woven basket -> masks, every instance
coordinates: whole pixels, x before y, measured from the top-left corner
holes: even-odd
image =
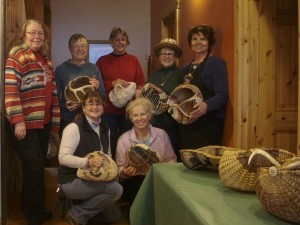
[[[195,121],[197,119],[190,119],[190,115],[189,117],[190,112],[194,111],[194,105],[203,100],[203,97],[201,93],[199,88],[197,86],[190,84],[185,83],[180,85],[179,85],[173,90],[168,99],[167,103],[169,106],[168,112],[172,115],[173,118],[180,123],[185,124],[189,124]]]
[[[64,92],[65,99],[67,102],[76,103],[81,103],[83,98],[86,94],[92,90],[94,90],[94,86],[90,84],[90,78],[87,76],[81,76],[69,81],[69,82],[67,86],[65,87]]]
[[[118,174],[118,168],[114,160],[110,157],[104,153],[100,151],[95,151],[91,153],[90,153],[85,156],[85,158],[91,158],[97,156],[103,157],[103,165],[100,167],[92,167],[84,169],[82,168],[78,168],[77,172],[77,176],[82,179],[93,181],[108,181],[112,180],[116,178]]]
[[[135,167],[138,171],[140,173],[146,174],[150,168],[151,165],[155,163],[159,163],[161,162],[161,158],[158,152],[152,149],[148,146],[144,144],[137,144],[130,147],[127,152],[127,156],[128,164],[131,166]]]
[[[257,177],[255,185],[256,194],[262,205],[268,212],[277,217],[291,222],[299,224],[300,222],[300,158],[293,158],[289,160],[282,166],[273,166],[269,168],[259,168],[257,173]]]
[[[220,161],[219,168],[219,175],[223,184],[228,187],[239,190],[253,192],[255,191],[255,185],[256,175],[258,168],[263,167],[269,167],[273,165],[270,161],[263,156],[259,155],[255,155],[253,159],[249,165],[248,162],[250,156],[254,150],[239,150],[237,151],[225,151]],[[281,149],[277,149],[263,148],[263,151],[267,152],[281,164],[285,162],[288,159],[296,156],[292,153]]]
[[[136,87],[136,83],[132,82],[127,82],[122,84],[117,84],[109,93],[109,98],[111,102],[115,107],[120,108],[124,107],[133,97],[135,95]]]
[[[147,83],[142,87],[141,91],[141,95],[146,98],[150,100],[153,105],[155,115],[158,115],[168,110],[169,106],[167,103],[168,97],[168,95],[152,83]]]
[[[50,159],[51,159],[57,156],[59,151],[60,143],[60,139],[58,134],[51,132],[50,131],[50,136],[48,145],[47,158]]]
[[[184,149],[180,150],[180,153],[181,159],[184,165],[188,168],[193,170],[198,169],[203,169],[206,167],[211,167],[217,169],[219,165],[220,160],[222,156],[226,150],[236,150],[233,148],[222,146],[217,146],[211,145],[209,146],[202,147],[198,149]]]

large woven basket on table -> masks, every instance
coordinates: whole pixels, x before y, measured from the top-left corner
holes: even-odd
[[[274,166],[267,168],[259,168],[257,174],[257,178],[255,184],[255,188],[256,194],[262,205],[267,211],[277,217],[291,222],[300,224],[300,158],[296,158],[288,159],[282,166],[274,159],[268,155],[264,155],[273,162],[275,161]],[[256,152],[252,153],[256,155]]]
[[[256,175],[258,168],[263,167],[271,167],[273,164],[267,159],[263,156],[259,155],[255,155],[253,159],[249,165],[248,160],[254,149],[249,150],[229,151],[225,151],[220,161],[219,168],[219,175],[223,184],[228,187],[239,190],[246,191],[255,192],[255,185]],[[293,153],[281,149],[277,149],[263,148],[263,150],[267,152],[281,164],[282,164],[288,159],[295,157]]]
[[[183,163],[186,167],[193,170],[198,169],[209,167],[216,169],[218,168],[221,158],[226,150],[232,150],[232,151],[236,150],[236,149],[229,147],[213,145],[209,145],[209,146],[202,147],[197,149],[181,149],[180,152],[180,156]]]

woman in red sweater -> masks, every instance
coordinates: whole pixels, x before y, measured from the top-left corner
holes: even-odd
[[[131,128],[130,122],[126,118],[125,111],[125,107],[121,108],[118,108],[113,105],[112,104],[109,99],[109,93],[117,84],[121,84],[125,82],[135,82],[138,87],[143,85],[145,81],[143,72],[140,64],[137,57],[127,53],[126,50],[127,47],[130,43],[127,33],[124,28],[118,27],[114,27],[111,32],[109,39],[111,45],[113,49],[113,52],[107,55],[100,57],[96,63],[102,75],[103,80],[106,93],[106,101],[105,110],[102,119],[109,125],[111,133],[111,149],[113,158],[115,159],[116,145],[118,137],[123,133]]]

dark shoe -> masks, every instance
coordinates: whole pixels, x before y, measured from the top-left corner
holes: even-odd
[[[71,213],[69,212],[67,212],[65,218],[65,219],[69,224],[74,225],[83,225],[79,223],[73,218]]]
[[[43,221],[47,221],[52,220],[53,216],[51,212],[44,212],[42,215],[42,219]]]
[[[43,222],[37,221],[28,221],[28,225],[41,225],[42,223]]]

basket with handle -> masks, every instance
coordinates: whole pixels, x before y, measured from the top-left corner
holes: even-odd
[[[113,180],[117,177],[118,173],[118,168],[115,162],[111,157],[104,153],[100,151],[95,151],[86,155],[85,158],[91,158],[97,156],[103,157],[103,165],[99,167],[82,168],[78,168],[77,172],[77,176],[82,179],[93,181],[108,181]]]
[[[142,96],[150,100],[153,105],[155,115],[158,115],[168,110],[169,106],[167,103],[168,97],[168,95],[162,90],[155,85],[151,83],[147,83],[142,87],[141,92],[141,96]]]
[[[248,150],[230,151],[225,151],[220,161],[219,168],[219,175],[223,184],[228,187],[239,190],[244,191],[255,192],[255,185],[256,175],[258,168],[263,167],[271,167],[273,164],[269,160],[264,157],[260,155],[255,155],[250,164],[248,164],[249,157],[255,149]],[[295,154],[288,151],[282,149],[262,148],[262,150],[267,152],[273,157],[281,164],[285,162],[288,159],[295,157]]]
[[[214,145],[208,145],[210,146],[206,146],[196,149],[181,149],[180,152],[180,156],[183,163],[186,167],[193,170],[198,169],[203,169],[207,167],[211,167],[215,169],[218,169],[219,163],[221,159],[222,156],[226,150],[237,150],[237,149],[229,147]]]
[[[167,102],[169,106],[169,107],[168,111],[177,122],[184,124],[189,124],[194,122],[197,118],[191,119],[190,118],[190,112],[195,111],[194,106],[199,102],[203,101],[203,97],[201,92],[199,88],[196,86],[191,84],[185,83],[184,84],[178,85],[172,92],[169,96]]]
[[[159,163],[161,162],[161,158],[158,152],[152,149],[148,146],[144,144],[135,144],[130,147],[127,152],[127,157],[128,163],[129,165],[134,167],[141,173],[142,173],[146,174],[150,168],[151,165],[155,163]]]
[[[282,166],[279,162],[270,155],[258,149],[252,153],[253,155],[260,154],[270,161],[275,165],[268,168],[259,168],[257,172],[257,178],[255,184],[255,188],[256,194],[262,205],[268,212],[277,217],[291,222],[299,224],[300,222],[300,158],[295,157],[287,160]]]
[[[64,90],[64,96],[66,101],[68,102],[77,104],[82,102],[83,98],[86,94],[92,90],[94,90],[94,86],[90,83],[90,78],[87,76],[80,76],[76,78],[68,82],[68,83]]]
[[[124,107],[133,97],[135,95],[136,87],[136,83],[134,82],[125,82],[121,84],[117,84],[109,93],[109,98],[111,102],[115,107],[120,108]]]

